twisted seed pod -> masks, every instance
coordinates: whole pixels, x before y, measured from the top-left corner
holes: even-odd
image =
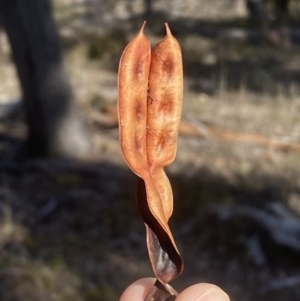
[[[175,159],[179,123],[181,114],[183,82],[181,51],[178,43],[171,33],[166,23],[167,34],[165,38],[155,46],[150,56],[150,44],[143,32],[145,22],[139,33],[125,49],[120,61],[119,72],[119,87],[118,110],[121,148],[124,158],[131,169],[141,178],[138,183],[137,196],[138,208],[146,226],[147,245],[150,259],[157,281],[145,300],[166,300],[171,296],[175,296],[176,292],[166,284],[182,273],[183,268],[183,261],[180,255],[169,227],[168,222],[173,210],[173,198],[171,186],[164,170],[164,166],[168,165]]]
[[[147,137],[147,155],[148,161],[151,167],[151,174],[157,185],[156,185],[162,201],[166,220],[170,219],[173,209],[173,201],[172,190],[169,181],[162,168],[172,163],[176,155],[178,131],[179,127],[182,108],[183,88],[183,74],[181,50],[178,41],[173,37],[169,28],[168,24],[165,24],[167,33],[165,38],[154,47],[151,53],[151,61],[149,77],[148,102],[147,113],[147,126],[148,130]]]
[[[176,155],[178,131],[179,127],[182,107],[183,87],[183,75],[181,49],[177,40],[173,37],[167,23],[166,25],[167,36],[155,46],[151,53],[151,62],[149,76],[148,102],[147,113],[147,156],[150,167],[150,173],[158,192],[163,210],[164,217],[162,217],[162,212],[158,212],[156,202],[151,201],[151,197],[148,195],[148,200],[149,210],[155,218],[157,223],[154,224],[150,222],[146,223],[147,235],[147,243],[151,262],[158,282],[145,300],[151,300],[154,298],[166,298],[165,292],[168,291],[170,295],[175,295],[174,291],[167,288],[166,284],[179,275],[183,269],[183,262],[175,243],[171,232],[167,223],[173,211],[173,199],[172,190],[168,179],[164,171],[163,167],[172,163]],[[146,192],[149,190],[146,183]],[[163,290],[159,283],[163,284]]]

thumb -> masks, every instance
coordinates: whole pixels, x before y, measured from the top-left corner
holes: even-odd
[[[144,301],[148,293],[154,284],[156,280],[155,278],[144,278],[136,281],[129,286],[123,293],[120,299],[120,301]]]
[[[179,294],[175,301],[230,301],[230,300],[227,294],[217,286],[212,284],[204,283],[200,283],[202,284],[197,284],[189,287]],[[154,278],[145,278],[138,280],[132,284],[125,290],[120,299],[120,301],[143,301],[154,284],[156,279]]]
[[[196,284],[189,287],[179,294],[179,295],[176,299],[176,301],[230,301],[229,296],[222,290],[217,286],[212,284],[204,283],[199,283],[201,284]]]

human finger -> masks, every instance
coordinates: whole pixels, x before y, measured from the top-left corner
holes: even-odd
[[[123,293],[120,299],[120,301],[143,301],[150,290],[153,286],[156,280],[155,278],[144,278],[136,281],[129,286]]]
[[[219,287],[215,285],[207,283],[199,283],[201,284],[196,284],[189,287],[179,294],[179,295],[176,299],[176,301],[230,301],[229,296]]]

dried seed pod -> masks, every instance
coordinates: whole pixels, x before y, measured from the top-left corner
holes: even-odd
[[[118,111],[120,139],[122,152],[125,159],[130,168],[140,177],[143,170],[147,169],[148,164],[146,152],[146,138],[147,108],[147,98],[148,80],[151,55],[151,46],[149,41],[143,33],[145,22],[138,34],[128,45],[125,49],[121,58],[119,66],[118,81],[118,89],[119,93],[118,104]]]
[[[119,75],[119,87],[118,110],[121,148],[125,159],[131,169],[141,178],[138,183],[137,196],[138,208],[146,226],[147,245],[150,259],[157,281],[146,299],[164,301],[177,293],[166,284],[179,275],[183,269],[183,261],[177,248],[168,223],[173,210],[173,198],[171,186],[163,168],[173,161],[176,153],[178,130],[181,115],[183,82],[181,51],[177,40],[173,37],[166,23],[167,34],[165,38],[155,46],[150,57],[150,43],[143,34],[145,23],[135,39],[126,47],[120,60]]]
[[[166,166],[172,163],[176,155],[178,131],[179,127],[182,108],[183,88],[183,74],[181,50],[178,41],[173,37],[167,23],[166,28],[167,33],[165,38],[154,47],[151,53],[151,63],[149,77],[149,90],[147,114],[147,124],[148,128],[147,143],[147,151],[148,161],[151,166]]]
[[[172,35],[166,23],[166,37],[154,47],[151,53],[151,62],[149,76],[149,82],[147,116],[147,156],[150,167],[150,172],[156,189],[159,195],[161,206],[157,206],[157,202],[153,202],[148,194],[148,183],[145,181],[149,210],[155,218],[154,222],[147,220],[147,215],[142,215],[146,224],[147,234],[147,242],[151,264],[158,280],[163,285],[163,289],[158,282],[146,298],[150,300],[155,297],[160,298],[165,298],[166,290],[171,296],[175,292],[167,288],[166,284],[179,275],[183,269],[183,262],[175,243],[171,232],[167,223],[173,211],[173,199],[172,190],[168,179],[164,171],[163,167],[172,163],[176,155],[178,131],[182,107],[183,87],[183,74],[181,50],[178,42]],[[157,207],[163,207],[164,218],[158,212]],[[141,187],[138,195],[141,196]]]

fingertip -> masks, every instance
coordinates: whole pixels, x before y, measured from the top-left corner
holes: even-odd
[[[155,282],[155,278],[144,278],[138,280],[133,283],[125,290],[120,298],[120,301],[143,301],[145,298],[147,294],[153,286]]]
[[[206,283],[200,283],[202,284],[197,284],[189,287],[186,289],[181,293],[179,295],[176,300],[177,301],[230,301],[229,297],[222,289],[215,285]]]

